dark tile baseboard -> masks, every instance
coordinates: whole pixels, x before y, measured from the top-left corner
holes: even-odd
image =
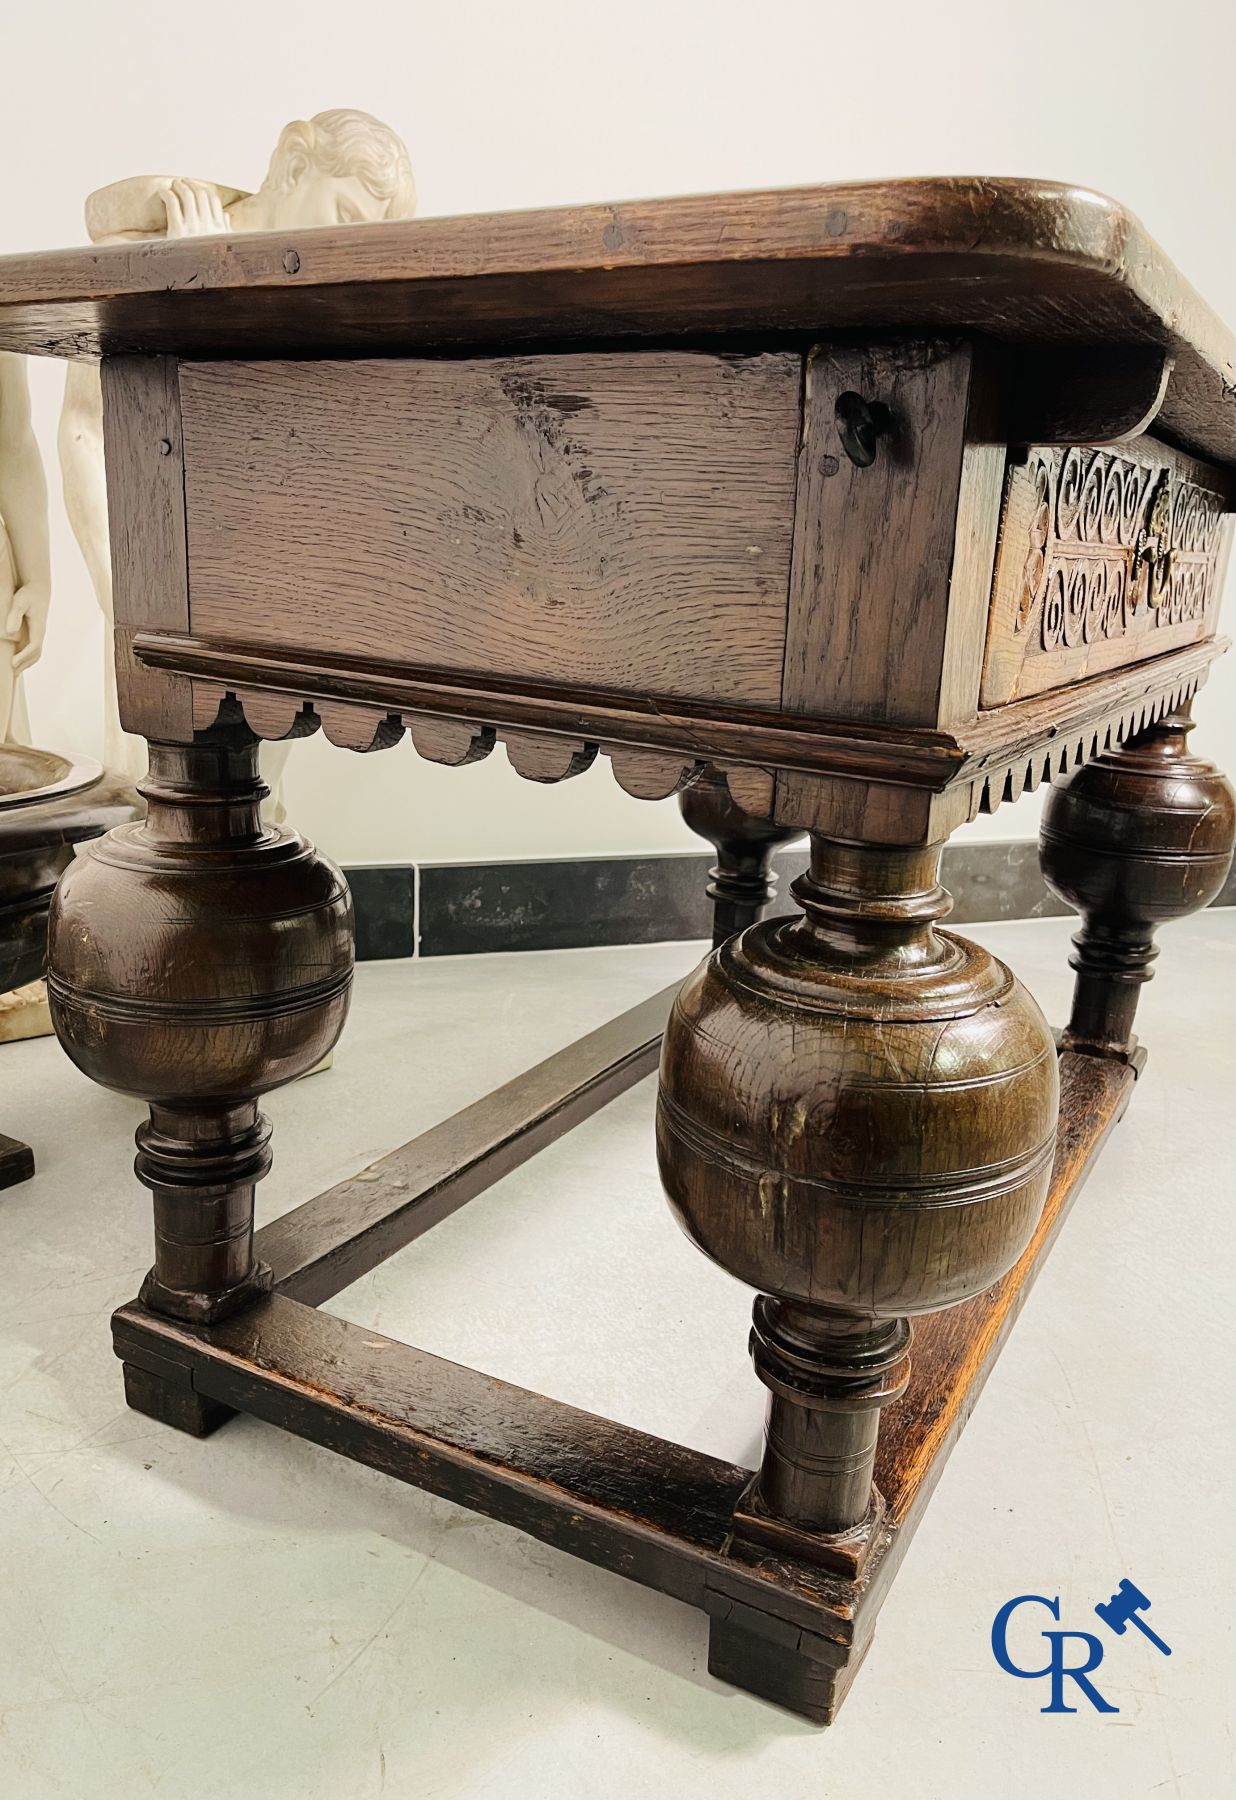
[[[687,853],[658,856],[467,864],[371,865],[346,870],[356,904],[358,958],[365,961],[418,954],[427,956],[635,944],[708,937],[711,930],[710,905],[704,892],[712,857]],[[1017,841],[949,845],[944,853],[943,880],[954,898],[953,923],[1035,918],[1062,914],[1067,910],[1049,894],[1040,876],[1035,842]],[[805,851],[793,848],[776,858],[781,897],[805,864]],[[1217,904],[1236,904],[1236,873],[1230,878]]]
[[[358,960],[381,960],[408,957],[416,953],[416,902],[417,870],[413,865],[364,865],[344,870],[353,894],[356,926],[356,955]]]

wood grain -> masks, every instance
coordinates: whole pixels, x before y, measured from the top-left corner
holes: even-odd
[[[114,1347],[126,1362],[140,1365],[150,1349],[191,1368],[196,1391],[326,1445],[369,1465],[503,1520],[585,1558],[700,1606],[709,1577],[807,1625],[815,1619],[813,1604],[837,1585],[807,1571],[765,1582],[725,1556],[734,1503],[749,1472],[447,1361],[278,1295],[204,1334],[128,1307],[113,1318]],[[838,1617],[832,1625],[837,1639],[848,1637],[848,1622]]]
[[[685,825],[712,845],[717,859],[710,871],[707,893],[713,904],[713,942],[714,948],[757,921],[774,900],[778,878],[772,867],[774,853],[798,836],[793,827],[781,827],[772,822],[765,809],[752,814],[740,805],[725,774],[713,765],[705,765],[699,776],[681,795],[680,808]]]
[[[1019,353],[1013,365],[1006,401],[1002,407],[1002,437],[1011,443],[1104,443],[1128,439],[1149,430],[1160,413],[1170,382],[1174,359],[1161,345],[1119,344],[1053,347]]]
[[[1110,1059],[1067,1053],[1060,1057],[1061,1102],[1052,1179],[1035,1233],[1018,1262],[992,1287],[968,1302],[917,1323],[911,1353],[911,1381],[905,1397],[887,1410],[876,1459],[876,1478],[888,1501],[891,1521],[902,1530],[916,1523],[951,1446],[964,1427],[983,1384],[1106,1137],[1127,1106],[1135,1080],[1133,1067]]]
[[[873,181],[776,191],[662,199],[515,213],[73,250],[0,259],[0,348],[77,357],[113,352],[279,355],[294,349],[340,354],[675,334],[894,327],[922,331],[968,328],[1015,345],[1129,343],[1168,347],[1176,358],[1160,412],[1161,429],[1186,448],[1236,463],[1236,349],[1230,334],[1125,207],[1083,188],[1048,182],[972,176],[910,181]]]
[[[186,364],[182,370],[192,628],[205,636],[347,654],[373,663],[422,662],[449,671],[500,667],[511,676],[760,703],[774,700],[780,683],[799,399],[799,358],[651,354],[429,362]]]
[[[132,636],[139,629],[187,630],[189,618],[183,448],[178,373],[174,358],[160,357],[105,358],[101,372],[108,511],[113,579],[116,669],[120,717],[125,729],[151,738],[182,742],[192,729],[191,690],[183,680],[154,677],[132,657]]]
[[[650,751],[635,749],[615,748],[610,754],[612,772],[619,786],[633,797],[652,800],[660,800],[685,790],[696,780],[703,765],[695,759],[685,763],[680,757],[666,757]]]
[[[252,688],[297,696],[311,709],[317,696],[348,700],[381,716],[392,713],[475,720],[479,729],[495,718],[521,728],[566,734],[594,743],[644,746],[726,766],[729,781],[744,780],[739,803],[755,815],[770,816],[767,768],[801,771],[817,778],[785,823],[826,830],[807,809],[815,797],[830,807],[829,785],[837,775],[856,790],[865,785],[882,790],[871,818],[879,842],[912,841],[882,834],[898,830],[898,792],[910,810],[959,781],[963,819],[972,787],[998,801],[1005,770],[1045,751],[1053,765],[1065,746],[1126,733],[1132,719],[1168,697],[1194,691],[1227,643],[1216,639],[1009,706],[981,711],[970,724],[944,732],[846,721],[804,720],[756,708],[718,709],[685,700],[672,703],[537,684],[507,684],[497,675],[481,683],[422,670],[366,670],[343,658],[324,656],[300,663],[285,653],[165,634],[142,633],[135,649],[144,666],[193,676],[198,727],[209,727],[231,694]]]
[[[1040,423],[1063,472],[1098,454],[1071,441],[1149,426],[1211,463],[1236,464],[1233,343],[1126,212],[1098,197],[1044,183],[892,183],[261,238],[207,239],[0,264],[0,344],[74,356],[121,351],[105,372],[127,722],[154,737],[146,822],[93,847],[64,874],[52,909],[50,995],[60,1039],[85,1074],[150,1102],[135,1169],[155,1195],[156,1265],[115,1328],[133,1406],[197,1433],[239,1407],[705,1608],[712,1621],[710,1667],[814,1719],[828,1719],[868,1644],[880,1599],[1018,1304],[1132,1082],[1131,1013],[1111,995],[1145,970],[1147,927],[1221,879],[1232,836],[1231,792],[1180,751],[1178,724],[1111,758],[1194,691],[1219,649],[1208,610],[1194,632],[1199,563],[1233,484],[1211,471],[1201,518],[1188,489],[1170,546],[1154,505],[1127,548],[1177,639],[1144,663],[1101,668],[1108,616],[1080,623],[1088,654],[1001,707],[978,703],[1005,461]],[[512,766],[533,780],[562,780],[607,752],[632,791],[662,795],[710,761],[761,824],[736,847],[754,880],[770,833],[815,828],[801,915],[731,937],[677,995],[662,1048],[658,1156],[670,1202],[699,1246],[758,1292],[751,1354],[769,1397],[767,1442],[757,1476],[377,1337],[277,1294],[252,1239],[253,1193],[271,1158],[259,1096],[311,1066],[339,1034],[351,978],[351,906],[339,873],[291,833],[265,830],[249,707],[264,736],[316,729],[354,750],[385,748],[410,728],[429,754],[460,764],[504,740]],[[290,1287],[320,1298],[398,1247],[648,1066],[656,1029],[630,1019],[490,1098],[265,1233]],[[1078,956],[1092,980],[1065,1041],[1114,1054],[1064,1055],[1004,965],[935,925],[949,904],[935,877],[940,841],[967,811],[1099,757],[1049,814],[1048,866],[1092,913]],[[1113,903],[1090,842],[1100,813],[1117,861],[1137,864]],[[1155,829],[1139,838],[1126,818],[1149,783]],[[1059,843],[1076,801],[1082,842]],[[1224,843],[1191,836],[1204,814]]]
[[[685,981],[670,1013],[661,1060],[657,1118],[658,1167],[671,1209],[692,1243],[756,1294],[751,1349],[756,1372],[770,1392],[764,1456],[736,1531],[766,1541],[806,1533],[819,1554],[857,1569],[879,1535],[871,1483],[880,1412],[905,1389],[910,1317],[950,1307],[982,1291],[1020,1256],[1041,1211],[1050,1179],[1058,1105],[1056,1047],[1039,1009],[1006,967],[971,942],[935,928],[952,903],[937,881],[941,847],[895,851],[812,837],[810,869],[793,886],[802,913],[765,920],[725,943]],[[849,1548],[820,1539],[854,1538]]]
[[[1211,468],[1146,437],[1108,449],[1062,450],[1033,445],[1007,472],[981,692],[983,706],[996,706],[1132,663],[1144,661],[1214,635],[1232,529],[1223,480]],[[1161,568],[1162,597],[1152,589],[1152,567]]]
[[[832,720],[881,719],[906,730],[945,729],[959,741],[976,715],[1006,454],[1002,442],[991,441],[1003,394],[998,366],[984,346],[929,340],[817,349],[808,362],[782,702],[785,712],[819,717],[818,729],[833,730]],[[903,778],[885,786],[871,763],[867,780],[841,783],[780,768],[771,810],[778,823],[880,842],[921,843],[944,837],[967,813],[960,792],[941,802]],[[837,422],[843,395],[884,407],[889,425],[869,466],[856,466],[846,453]]]
[[[252,1255],[253,1190],[270,1165],[269,1126],[256,1109],[258,1096],[311,1070],[334,1046],[346,1018],[352,981],[353,925],[350,893],[339,870],[291,832],[263,827],[256,738],[235,724],[189,746],[154,744],[142,790],[147,816],[88,844],[61,877],[51,903],[48,934],[48,999],[59,1043],[84,1075],[149,1104],[150,1118],[137,1132],[136,1174],[154,1195],[155,1261],[141,1292],[149,1305],[187,1319],[206,1320],[245,1303],[270,1282]]]
[[[830,1719],[870,1643],[879,1608],[940,1474],[1071,1204],[1129,1096],[1135,1078],[1128,1064],[1068,1053],[1061,1058],[1061,1116],[1051,1185],[1039,1228],[1022,1258],[1003,1279],[972,1300],[917,1323],[911,1383],[904,1398],[887,1409],[876,1471],[889,1506],[878,1551],[857,1585],[805,1562],[733,1539],[732,1516],[752,1472],[447,1362],[278,1295],[214,1327],[192,1327],[129,1305],[113,1317],[114,1348],[127,1367],[149,1372],[137,1404],[181,1429],[208,1430],[232,1409],[243,1410],[407,1482],[506,1521],[555,1546],[707,1610],[718,1628],[756,1636],[758,1649],[715,1656],[716,1672],[822,1723]]]
[[[828,718],[872,719],[928,727],[947,722],[952,708],[946,684],[971,679],[976,693],[982,626],[965,634],[973,668],[955,653],[946,663],[946,645],[959,634],[958,614],[986,620],[991,564],[955,570],[957,538],[980,528],[994,551],[1000,494],[984,481],[974,494],[964,467],[975,355],[969,345],[915,342],[885,347],[817,348],[808,361],[782,704],[786,711]],[[837,417],[837,400],[847,392],[887,407],[891,424],[870,467],[855,467],[842,446]],[[988,516],[976,525],[970,516],[976,500],[986,505]]]
[[[1065,1046],[1128,1060],[1137,1048],[1133,1027],[1140,992],[1158,953],[1154,938],[1159,926],[1209,905],[1219,894],[1231,865],[1236,834],[1236,793],[1216,766],[1189,752],[1187,740],[1193,726],[1186,707],[1167,715],[1119,749],[1110,749],[1085,764],[1049,796],[1040,827],[1040,856],[1046,885],[1083,915],[1070,962],[1077,975],[1071,1015],[1061,1040]]]

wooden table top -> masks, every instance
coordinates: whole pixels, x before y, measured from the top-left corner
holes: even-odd
[[[73,249],[0,259],[0,348],[81,359],[109,353],[172,353],[184,356],[336,354],[655,339],[863,329],[975,330],[1011,344],[1151,343],[1167,346],[1175,360],[1159,427],[1187,449],[1236,465],[1236,340],[1129,212],[1098,193],[1051,182],[960,177],[861,183],[295,231]]]

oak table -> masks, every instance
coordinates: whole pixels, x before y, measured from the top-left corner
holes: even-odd
[[[62,252],[0,261],[0,348],[102,361],[122,721],[151,744],[147,820],[103,838],[62,877],[51,920],[50,977],[55,1026],[68,1053],[94,1079],[149,1102],[135,1167],[155,1200],[155,1264],[113,1326],[131,1406],[199,1434],[241,1408],[705,1609],[714,1673],[818,1721],[830,1719],[871,1639],[877,1609],[1001,1341],[1137,1075],[1133,1014],[1158,925],[1212,899],[1232,858],[1233,791],[1187,744],[1190,700],[1212,663],[1236,455],[1233,341],[1131,217],[1102,196],[1054,184],[950,178]],[[352,974],[351,910],[341,874],[294,834],[262,826],[256,743],[317,730],[361,752],[410,736],[422,756],[465,765],[502,742],[521,776],[557,782],[606,754],[623,788],[656,799],[702,781],[756,846],[806,830],[812,853],[791,914],[732,933],[744,913],[718,911],[718,948],[694,975],[254,1237],[253,1189],[271,1161],[259,1096],[313,1066],[342,1030]],[[757,1292],[750,1349],[768,1406],[764,1456],[754,1472],[589,1415],[359,1329],[315,1307],[653,1066],[660,1044],[659,1165],[671,1207],[701,1250]],[[1008,967],[941,924],[940,847],[958,824],[1047,780],[1042,844],[1047,881],[1081,911],[1074,1009],[1058,1041]]]

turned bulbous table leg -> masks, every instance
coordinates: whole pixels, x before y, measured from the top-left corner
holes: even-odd
[[[658,1114],[658,1161],[671,1206],[691,1239],[726,1270],[759,1291],[751,1343],[755,1370],[770,1394],[763,1462],[735,1517],[736,1532],[853,1574],[860,1566],[882,1506],[872,1477],[880,1410],[904,1391],[909,1374],[910,1317],[964,1301],[1002,1276],[1028,1243],[1046,1197],[1058,1118],[1056,1047],[1039,1009],[1006,967],[981,948],[936,926],[951,903],[937,880],[940,849],[886,850],[816,838],[809,873],[793,885],[802,915],[765,921],[718,949],[684,985],[664,1041]],[[724,1626],[714,1619],[714,1665],[728,1666]]]
[[[1194,723],[1183,709],[1169,714],[1128,743],[1098,756],[1049,793],[1041,826],[1039,857],[1048,886],[1083,915],[1070,964],[1076,972],[1073,1006],[1061,1047],[1131,1059],[1136,1049],[1133,1025],[1141,985],[1151,977],[1156,927],[1206,906],[1219,894],[1231,865],[1236,834],[1236,798],[1231,785],[1214,765],[1190,754],[1187,739]]]
[[[746,812],[734,799],[723,771],[710,764],[680,795],[679,806],[687,827],[712,844],[717,854],[706,891],[713,904],[713,946],[717,946],[758,920],[775,895],[777,878],[771,867],[775,851],[803,835],[795,826],[787,827]]]
[[[154,1195],[155,1257],[141,1301],[153,1311],[198,1324],[223,1319],[269,1287],[270,1272],[253,1259],[254,1186],[270,1166],[269,1127],[257,1108],[260,1095],[307,1072],[335,1043],[347,1014],[352,970],[351,900],[340,871],[293,833],[263,826],[255,739],[233,727],[192,746],[152,744],[145,821],[121,827],[93,843],[63,876],[52,904],[49,940],[49,996],[56,1030],[70,1057],[91,1079],[147,1101],[151,1117],[138,1131],[137,1174]],[[129,1398],[158,1411],[149,1382],[134,1379]]]

